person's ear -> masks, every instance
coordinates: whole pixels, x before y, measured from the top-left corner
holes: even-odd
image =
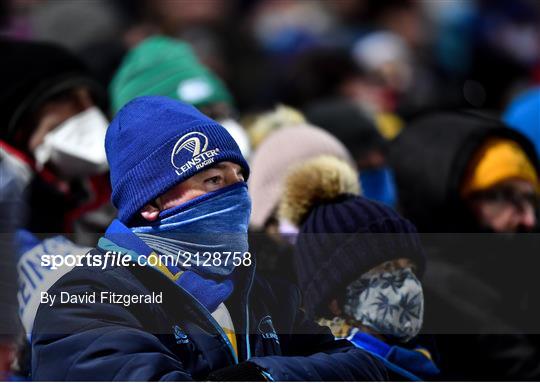
[[[156,220],[157,220],[158,216],[159,216],[160,210],[158,207],[153,204],[146,204],[140,212],[141,216],[146,220],[152,222]]]

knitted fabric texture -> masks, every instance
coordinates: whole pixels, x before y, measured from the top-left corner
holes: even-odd
[[[249,167],[242,155],[235,141],[223,127],[191,106],[167,97],[157,96],[144,96],[135,99],[122,108],[112,121],[107,132],[105,146],[110,168],[110,176],[112,188],[112,202],[118,210],[118,218],[127,225],[140,209],[172,187],[186,180],[195,174],[221,161],[230,161],[241,165],[247,178],[249,174]]]
[[[291,166],[322,155],[331,155],[352,164],[352,158],[343,144],[329,133],[319,128],[309,125],[298,125],[283,128],[269,135],[261,144],[252,156],[250,163],[253,170],[253,176],[248,182],[252,203],[252,213],[250,225],[255,228],[263,227],[277,207],[283,191],[283,184],[286,176]]]
[[[321,307],[325,306],[331,298],[339,297],[343,288],[366,272],[384,262],[401,258],[411,259],[418,268],[417,274],[421,276],[425,267],[425,255],[414,225],[387,206],[358,196],[343,196],[333,202],[320,205],[313,209],[301,227],[296,246],[296,260],[300,287],[303,294],[305,307],[308,313],[312,315]]]
[[[113,109],[115,113],[125,104],[136,97],[146,95],[159,95],[171,97],[195,106],[200,107],[214,103],[222,102],[232,104],[232,97],[222,81],[213,73],[200,63],[189,44],[175,39],[163,36],[152,36],[143,41],[129,52],[111,82],[110,93]]]

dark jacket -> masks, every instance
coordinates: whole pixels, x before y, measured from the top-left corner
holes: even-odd
[[[236,289],[226,303],[235,325],[238,350],[238,358],[232,351],[228,339],[206,309],[190,294],[154,268],[136,266],[120,267],[101,268],[94,267],[78,267],[64,276],[48,291],[52,294],[63,292],[78,293],[107,291],[122,294],[144,294],[163,292],[163,302],[128,306],[106,303],[84,304],[41,305],[37,314],[32,335],[32,378],[36,380],[203,380],[212,372],[249,360],[277,380],[387,380],[386,370],[381,363],[364,351],[357,349],[348,341],[336,341],[328,329],[305,319],[300,307],[300,293],[288,283],[274,281],[271,286],[267,281],[256,276],[243,275],[247,288]],[[254,274],[248,268],[242,272]]]
[[[73,233],[77,243],[91,247],[99,237],[98,233],[104,231],[113,219],[116,211],[110,202],[110,186],[107,174],[96,175],[83,179],[75,179],[69,182],[69,192],[59,189],[60,180],[47,167],[40,172],[36,169],[34,160],[18,149],[0,140],[0,146],[3,151],[2,155],[18,166],[18,194],[16,210],[19,226],[24,228],[33,233]],[[27,173],[23,177],[20,169],[25,169]]]
[[[19,329],[17,318],[17,309],[18,307],[16,294],[17,290],[16,265],[16,261],[13,251],[13,234],[20,224],[20,208],[22,204],[20,200],[20,187],[17,181],[16,169],[13,169],[5,158],[0,153],[0,208],[2,212],[0,219],[0,279],[2,286],[0,290],[0,310],[2,313],[2,319],[0,322],[0,345],[6,340],[11,341],[17,336]]]
[[[425,304],[424,332],[435,334],[443,379],[509,379],[514,380],[538,378],[540,370],[537,366],[539,355],[538,340],[530,336],[517,334],[532,330],[531,324],[538,323],[535,295],[537,290],[532,273],[535,268],[534,237],[509,236],[486,233],[485,229],[478,226],[458,196],[460,183],[469,161],[478,147],[489,137],[505,137],[518,142],[538,170],[538,161],[533,147],[525,137],[511,130],[496,119],[471,112],[457,113],[438,113],[421,118],[406,128],[391,148],[391,160],[394,167],[402,212],[418,226],[427,256],[426,272],[423,281]]]

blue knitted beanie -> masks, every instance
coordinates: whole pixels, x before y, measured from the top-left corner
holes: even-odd
[[[247,178],[249,174],[249,168],[235,141],[223,127],[200,112],[194,107],[171,98],[159,96],[144,96],[136,98],[124,106],[117,114],[111,123],[106,134],[105,147],[110,169],[112,192],[112,202],[118,210],[118,218],[125,223],[129,223],[144,206],[172,187],[186,180],[198,172],[222,161],[230,161],[241,165]]]

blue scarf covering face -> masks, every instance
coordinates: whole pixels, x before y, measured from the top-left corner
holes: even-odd
[[[251,207],[251,202],[245,182],[239,182],[227,187],[203,195],[176,207],[162,211],[158,220],[147,226],[141,226],[130,228],[135,234],[157,253],[178,256],[178,266],[187,270],[191,269],[200,275],[212,277],[228,277],[234,270],[233,254],[243,257],[248,250],[248,238],[247,233]],[[220,257],[219,261],[212,262],[212,257]],[[210,257],[210,263],[205,261]],[[199,256],[195,257],[198,252]]]

